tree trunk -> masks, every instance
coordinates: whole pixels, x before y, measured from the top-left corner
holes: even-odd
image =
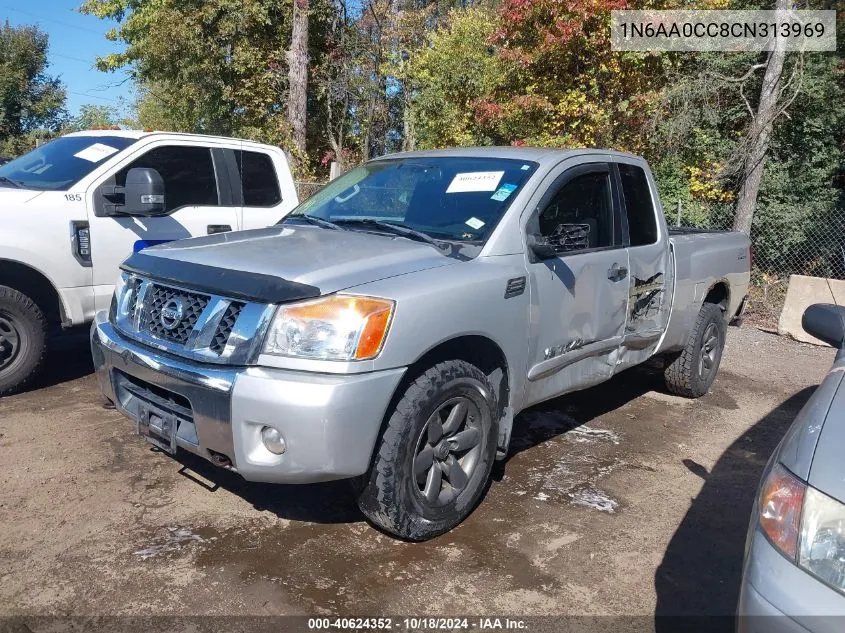
[[[404,97],[403,108],[403,151],[413,151],[416,149],[415,142],[415,131],[413,122],[412,100],[407,80],[403,86],[403,93]]]
[[[750,125],[742,179],[736,207],[733,229],[750,235],[754,213],[774,123],[780,105],[778,101],[781,79],[786,52],[784,48],[785,40],[777,36],[774,50],[769,55],[761,88],[758,108]],[[776,0],[776,10],[789,10],[790,0]]]
[[[291,129],[293,142],[298,154],[296,158],[301,161],[306,155],[307,94],[308,68],[308,40],[309,0],[294,0],[291,45],[287,53],[289,88],[288,103],[288,121]]]

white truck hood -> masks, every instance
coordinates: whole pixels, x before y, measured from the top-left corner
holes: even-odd
[[[44,193],[43,191],[24,189],[18,189],[10,187],[6,187],[0,184],[0,211],[4,211],[11,210],[15,204],[23,204],[28,202]]]

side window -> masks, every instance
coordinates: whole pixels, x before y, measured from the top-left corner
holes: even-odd
[[[264,153],[248,151],[236,151],[238,165],[240,172],[244,206],[261,207],[272,207],[281,202],[282,198],[275,168],[271,157]]]
[[[613,246],[613,220],[610,178],[608,173],[589,173],[576,177],[565,184],[538,216],[540,233],[561,253],[609,246]]]
[[[618,165],[629,227],[630,245],[635,246],[652,244],[657,241],[657,229],[655,212],[650,189],[646,175],[643,169],[635,165],[620,163]]]
[[[157,169],[165,183],[166,210],[169,212],[181,207],[198,205],[207,206],[217,206],[219,201],[217,184],[210,149],[198,147],[172,146],[164,146],[153,149],[134,161],[115,175],[116,185],[124,187],[127,173],[131,168],[142,167]]]

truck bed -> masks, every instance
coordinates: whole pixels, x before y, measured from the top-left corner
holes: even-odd
[[[672,226],[668,227],[669,236],[680,235],[698,234],[719,233],[729,233],[733,232],[728,230],[711,229],[683,226]]]
[[[708,291],[720,282],[725,282],[730,291],[725,300],[726,311],[732,315],[739,307],[741,300],[747,293],[750,276],[749,243],[747,235],[739,232],[702,229],[687,227],[674,227],[669,229],[669,239],[671,247],[675,274],[675,288],[670,318],[666,333],[660,347],[660,352],[678,349],[684,345]]]

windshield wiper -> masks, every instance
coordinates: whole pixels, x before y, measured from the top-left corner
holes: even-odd
[[[369,218],[345,218],[341,220],[337,220],[337,222],[357,224],[363,224],[378,227],[387,231],[419,242],[423,242],[429,244],[442,251],[448,247],[424,233],[410,228],[406,226]]]
[[[314,225],[333,230],[346,230],[335,223],[316,216],[305,214],[298,214],[294,215],[290,215],[283,219],[283,223],[290,219],[302,219]]]
[[[0,183],[7,183],[12,185],[16,188],[24,188],[23,185],[16,181],[10,179],[4,176],[0,176]]]

